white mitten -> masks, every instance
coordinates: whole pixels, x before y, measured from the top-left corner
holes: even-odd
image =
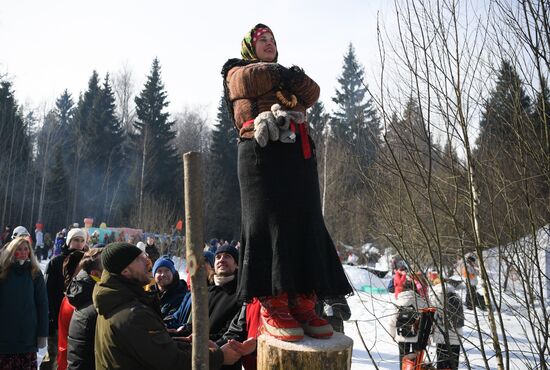
[[[277,126],[282,130],[288,130],[290,126],[290,118],[286,110],[285,112],[279,104],[275,104],[271,106],[271,111],[273,114],[277,123]]]
[[[254,130],[255,128],[254,136],[260,147],[265,147],[267,144],[269,139],[271,139],[273,134],[271,131],[273,130],[273,126],[276,126],[275,119],[272,113],[268,111],[260,113],[255,119],[254,122]],[[278,129],[277,134],[278,136]]]

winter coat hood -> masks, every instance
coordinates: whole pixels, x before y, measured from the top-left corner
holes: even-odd
[[[155,305],[154,294],[148,294],[139,283],[126,279],[118,274],[110,273],[104,269],[101,281],[95,285],[93,293],[93,303],[97,310],[98,314],[108,317],[115,313],[121,308],[128,305],[132,301],[136,300],[154,309],[160,314],[158,304]]]
[[[77,309],[79,309],[90,304],[92,300],[92,293],[95,285],[95,281],[90,277],[86,271],[82,270],[77,275],[69,285],[67,289],[66,294],[70,304],[74,306]]]
[[[423,298],[413,290],[406,290],[408,291],[403,291],[399,294],[395,303],[396,306],[407,306],[412,305],[418,308],[422,308],[426,307],[427,303],[425,299]]]

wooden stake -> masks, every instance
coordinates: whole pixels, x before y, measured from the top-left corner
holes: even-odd
[[[208,347],[209,333],[208,304],[206,278],[206,272],[203,266],[204,261],[203,252],[203,203],[201,157],[200,153],[194,152],[188,152],[183,155],[184,169],[184,186],[186,229],[186,260],[191,282],[191,293],[193,298],[192,307],[192,370],[209,370],[209,351]]]

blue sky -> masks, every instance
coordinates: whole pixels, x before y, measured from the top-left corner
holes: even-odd
[[[19,102],[29,107],[50,107],[66,87],[77,100],[79,92],[85,90],[89,78],[94,68],[103,77],[107,72],[114,74],[125,64],[132,70],[137,90],[141,88],[155,55],[160,59],[165,86],[171,103],[169,110],[173,112],[181,111],[187,106],[202,107],[213,121],[221,94],[220,68],[229,57],[239,57],[240,42],[246,31],[258,22],[267,23],[274,31],[279,49],[279,62],[284,65],[298,64],[321,85],[321,99],[329,107],[349,42],[354,44],[358,58],[365,68],[367,82],[375,84],[378,68],[376,29],[377,17],[389,24],[394,18],[391,2],[382,0],[302,1],[281,0],[276,2],[230,1],[156,1],[98,0],[94,1],[68,0],[20,0],[4,3],[0,9],[0,73],[9,73]]]

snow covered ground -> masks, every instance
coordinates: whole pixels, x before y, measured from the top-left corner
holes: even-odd
[[[381,279],[364,269],[354,266],[344,266],[347,276],[356,290],[355,294],[347,299],[352,312],[350,320],[345,323],[345,334],[354,340],[352,364],[351,370],[373,369],[375,364],[380,369],[399,370],[399,361],[397,345],[387,332],[388,313],[391,312],[393,294],[380,293],[378,288],[383,288],[387,286],[389,278]],[[503,317],[510,347],[510,369],[517,369],[535,368],[537,360],[526,345],[530,340],[530,334],[525,328],[526,322],[518,317],[517,312],[521,307],[510,306],[503,310]],[[479,349],[481,335],[486,351],[490,356],[489,365],[491,369],[496,368],[496,361],[493,357],[487,316],[478,310],[478,317],[480,321],[481,333],[476,330],[475,319],[472,311],[465,310],[466,325],[464,329],[464,346],[467,352],[470,365],[472,369],[482,369],[486,368]],[[185,278],[185,262],[175,258],[175,263],[182,277]],[[465,357],[462,353],[460,368],[467,368]],[[435,347],[429,347],[429,354],[432,358],[435,353]],[[371,292],[360,291],[366,286],[372,287]],[[464,298],[464,290],[460,289],[456,291]],[[42,261],[41,265],[44,269],[48,261]],[[526,366],[526,361],[530,362],[530,366]]]
[[[374,369],[373,360],[379,369],[399,369],[399,359],[397,346],[387,331],[387,313],[391,311],[393,295],[387,293],[379,294],[360,292],[347,299],[352,312],[352,318],[345,324],[345,333],[354,340],[352,365],[351,370]],[[535,368],[538,361],[525,345],[530,341],[524,328],[527,322],[517,317],[513,310],[521,307],[507,307],[503,312],[503,318],[510,348],[510,369],[517,369]],[[473,312],[465,309],[464,345],[471,368],[476,369],[482,369],[486,368],[479,349],[480,335],[483,340],[486,352],[490,358],[488,366],[492,369],[497,368],[491,344],[487,315],[478,310],[478,317],[480,321],[481,334],[476,330],[475,319]],[[365,281],[369,281],[376,286],[382,285],[387,286],[388,278],[380,279],[367,271],[358,267],[345,266],[345,270],[350,280],[356,289],[361,289]],[[460,368],[467,368],[465,357],[462,353]],[[429,355],[433,358],[435,354],[435,346],[429,348]],[[462,288],[456,291],[462,295],[463,301],[465,292]],[[530,362],[530,366],[526,366],[526,362]]]

